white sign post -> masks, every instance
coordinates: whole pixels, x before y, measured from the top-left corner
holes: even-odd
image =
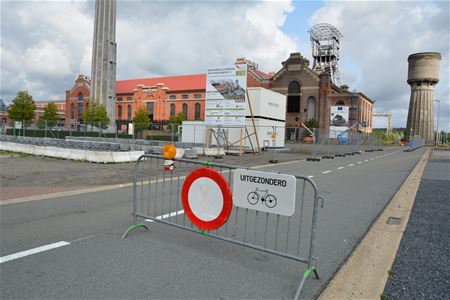
[[[233,177],[233,183],[232,187],[233,195],[233,205],[244,208],[252,209],[270,213],[288,216],[292,216],[295,211],[296,185],[296,180],[295,176],[257,171],[238,169],[232,171]]]

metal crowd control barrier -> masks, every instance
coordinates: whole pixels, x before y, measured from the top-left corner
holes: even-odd
[[[424,146],[425,146],[425,140],[419,136],[413,136],[408,143],[408,149],[404,150],[406,152],[410,152],[420,148]]]
[[[142,220],[165,224],[254,249],[298,261],[307,265],[307,270],[303,275],[295,296],[297,299],[306,280],[313,272],[318,280],[319,278],[316,268],[317,259],[314,255],[315,251],[315,241],[319,204],[323,205],[323,199],[319,196],[316,184],[310,179],[302,175],[296,175],[296,191],[297,191],[294,214],[290,217],[266,212],[233,206],[229,219],[220,229],[209,231],[198,230],[184,214],[181,197],[181,192],[186,176],[192,171],[201,167],[205,167],[213,169],[221,174],[232,187],[232,169],[250,169],[244,167],[185,159],[175,159],[175,167],[173,171],[163,171],[164,158],[160,155],[142,155],[136,162],[133,185],[133,209],[134,225],[128,228],[123,237],[124,238],[132,231],[140,227],[149,228],[144,224],[138,222]]]

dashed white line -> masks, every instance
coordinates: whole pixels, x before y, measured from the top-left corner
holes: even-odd
[[[328,170],[321,173],[325,174],[332,172],[330,171],[332,170]]]
[[[361,162],[363,161],[360,161],[356,163],[360,164],[363,163]]]
[[[354,166],[354,164],[350,164],[347,166],[351,166],[349,167]]]
[[[34,248],[16,253],[1,257],[0,258],[0,264],[20,258],[35,254],[46,251],[61,247],[68,245],[70,245],[70,243],[65,241],[62,241],[58,242],[42,246]]]
[[[367,158],[366,160],[363,161],[368,162]]]
[[[336,169],[340,170],[344,168],[345,167],[339,167]]]
[[[370,160],[374,160],[374,158],[370,158]]]
[[[310,176],[306,176],[309,178],[314,178],[314,175],[308,175]]]
[[[178,210],[180,211],[168,213],[160,216],[155,217],[155,219],[161,220],[178,215],[184,214],[184,210]],[[149,219],[145,219],[145,221],[149,222],[153,222],[153,220]]]

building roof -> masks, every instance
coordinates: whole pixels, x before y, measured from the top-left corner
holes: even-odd
[[[133,93],[133,90],[136,89],[139,84],[146,86],[155,86],[159,83],[163,83],[171,91],[206,90],[206,74],[196,74],[194,75],[175,76],[165,77],[146,78],[140,79],[124,80],[120,80],[116,81],[116,94],[128,94]]]
[[[268,80],[268,79],[272,78],[272,75],[266,73],[257,69],[253,69],[252,71],[257,74],[260,78]]]

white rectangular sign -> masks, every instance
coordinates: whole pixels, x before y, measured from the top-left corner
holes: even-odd
[[[241,127],[245,126],[246,91],[247,85],[247,64],[239,64],[234,66],[211,69],[207,71],[206,86],[205,117],[205,125],[211,127]]]
[[[296,185],[296,176],[257,171],[240,169],[232,170],[233,178],[232,190],[233,192],[233,204],[239,207],[257,210],[270,213],[291,216],[295,213]]]

